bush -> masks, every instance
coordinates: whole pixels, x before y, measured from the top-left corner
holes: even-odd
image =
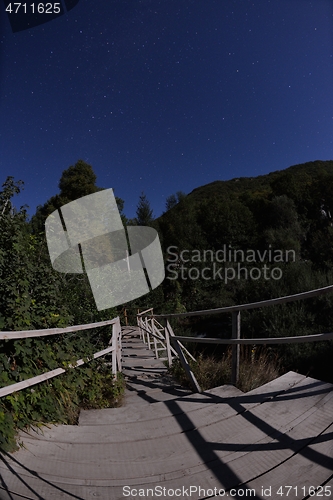
[[[261,386],[278,377],[281,373],[280,364],[276,356],[269,349],[257,349],[243,349],[240,360],[240,367],[239,380],[236,387],[245,392],[246,392]],[[219,359],[213,355],[206,356],[202,354],[198,356],[196,362],[190,360],[189,364],[200,386],[203,391],[226,384],[230,384],[231,380],[231,372],[232,350],[230,349]],[[185,372],[178,358],[176,358],[173,363],[170,372],[178,381],[178,382],[186,387],[191,388],[190,384]]]
[[[13,451],[17,449],[16,436],[18,430],[46,423],[58,423],[74,425],[78,423],[80,409],[115,407],[120,405],[125,386],[122,374],[118,374],[117,380],[114,380],[110,367],[105,365],[100,361],[96,360],[84,366],[70,369],[64,374],[34,386],[1,398],[0,403],[0,451]]]

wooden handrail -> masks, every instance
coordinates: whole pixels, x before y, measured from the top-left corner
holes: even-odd
[[[171,364],[170,360],[172,359],[171,356],[172,353],[176,355],[178,354],[172,346],[168,346],[168,338],[167,333],[164,327],[153,318],[154,324],[157,323],[165,330],[165,335],[163,338],[162,334],[159,336],[151,330],[147,329],[145,324],[138,323],[139,328],[143,331],[147,333],[147,335],[151,336],[162,344],[164,349],[167,351],[168,360],[169,362],[169,367]],[[180,346],[193,361],[196,361],[194,357],[191,354],[185,347],[181,342],[179,342]],[[142,322],[141,318],[140,319]]]
[[[145,314],[150,311],[153,311],[153,308],[150,308],[137,314],[137,316],[141,316]]]
[[[16,339],[38,337],[52,335],[57,335],[72,332],[80,331],[110,325],[115,323],[119,320],[119,316],[113,319],[89,324],[79,325],[61,328],[42,329],[36,330],[10,331],[0,331],[0,340]]]
[[[333,333],[328,333],[302,336],[267,338],[245,339],[240,339],[240,312],[244,310],[257,309],[255,308],[266,307],[278,304],[283,304],[333,292],[333,285],[309,291],[262,301],[218,308],[213,309],[171,314],[155,314],[151,313],[152,320],[156,320],[156,318],[163,318],[167,319],[171,317],[175,318],[204,315],[209,315],[225,313],[232,313],[233,317],[232,338],[228,339],[201,338],[173,335],[173,341],[180,344],[180,341],[187,342],[203,343],[228,344],[233,346],[232,363],[232,383],[236,385],[239,375],[239,347],[242,343],[251,345],[262,344],[302,343],[309,342],[324,341],[333,339]],[[152,311],[152,308],[140,314],[140,319],[138,316],[138,323],[143,321],[142,316],[145,312]],[[187,372],[189,368],[184,366]]]
[[[17,383],[12,384],[6,387],[0,388],[0,397],[6,396],[12,393],[32,386],[49,379],[57,376],[66,372],[66,369],[58,368],[53,370]],[[91,359],[95,359],[108,353],[114,350],[114,348],[110,347],[94,354]],[[82,365],[86,363],[82,358],[76,362],[75,366],[70,365],[69,368],[75,368]]]
[[[272,344],[295,343],[300,343],[311,342],[324,341],[333,339],[333,332],[329,332],[331,333],[326,333],[309,335],[303,336],[267,338],[238,339],[233,339],[201,338],[182,336],[175,336],[174,339],[185,342],[205,343],[222,344],[229,344],[233,345],[242,344],[252,345],[261,344]]]
[[[159,314],[153,316],[156,318],[183,317],[203,315],[207,315],[224,313],[228,313],[264,307],[291,302],[308,298],[315,296],[333,292],[333,285],[328,286],[317,289],[309,291],[282,297],[251,303],[242,304],[207,310],[202,310],[182,313],[166,314]]]
[[[112,336],[109,343],[111,346],[101,351],[94,353],[88,361],[95,359],[112,352],[112,372],[115,378],[117,377],[117,370],[121,371],[121,353],[118,351],[121,350],[121,330],[119,317],[113,318],[115,319],[84,325],[77,325],[71,327],[39,330],[11,332],[0,332],[0,339],[15,339],[35,337],[59,334],[96,328],[107,325],[112,325]],[[0,388],[0,398],[10,394],[35,385],[51,378],[53,378],[66,372],[66,369],[62,368],[58,368],[42,374],[8,386]],[[69,368],[75,368],[86,363],[82,358],[76,361],[75,365],[69,365]],[[15,334],[9,337],[8,334]],[[3,336],[2,334],[7,334]]]

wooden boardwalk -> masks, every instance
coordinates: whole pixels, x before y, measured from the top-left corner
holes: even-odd
[[[333,452],[333,385],[290,372],[262,387],[245,394],[231,386],[224,386],[199,394],[193,394],[171,383],[164,366],[141,342],[136,328],[128,328],[123,335],[124,351],[123,365],[127,381],[125,404],[120,408],[86,411],[81,412],[79,426],[51,426],[40,433],[33,432],[20,434],[25,447],[12,454],[3,454],[0,466],[0,500],[32,499],[45,500],[71,499],[88,500],[115,500],[127,498],[190,498],[195,500],[219,497],[226,490],[225,497],[278,498],[303,499],[313,497],[311,487],[322,487],[317,497],[333,498]]]

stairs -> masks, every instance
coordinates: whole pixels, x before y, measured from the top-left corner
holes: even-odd
[[[167,400],[186,395],[191,394],[191,391],[185,390],[172,379],[167,373],[167,369],[165,365],[161,360],[155,359],[154,353],[142,342],[139,335],[138,328],[123,328],[122,346],[123,358],[123,373],[126,379],[125,406],[144,403],[148,404]]]
[[[78,426],[49,426],[38,432],[20,433],[25,447],[11,455],[3,455],[0,465],[0,500],[34,499],[43,500],[73,499],[90,500],[94,499],[113,500],[143,496],[150,498],[170,498],[175,490],[181,493],[180,498],[190,497],[195,500],[215,497],[220,489],[239,491],[239,497],[244,496],[247,489],[255,491],[253,498],[263,499],[268,497],[263,488],[271,488],[271,498],[284,498],[276,493],[280,486],[293,486],[288,498],[308,498],[310,486],[332,485],[333,471],[333,386],[329,384],[291,372],[259,388],[244,394],[232,386],[223,386],[198,394],[193,394],[173,384],[162,362],[157,360],[138,338],[138,331],[134,328],[124,331],[124,353],[123,362],[127,385],[124,407],[110,409],[82,411]],[[159,495],[164,487],[166,494]]]

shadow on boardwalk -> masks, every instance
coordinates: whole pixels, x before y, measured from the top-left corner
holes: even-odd
[[[83,412],[78,426],[55,426],[40,435],[29,434],[22,437],[26,448],[12,454],[2,453],[0,498],[16,500],[24,498],[49,500],[62,498],[86,500],[94,498],[109,499],[124,498],[123,486],[144,491],[158,486],[174,490],[178,488],[191,492],[191,499],[212,497],[222,488],[231,495],[239,499],[247,488],[253,498],[264,499],[263,488],[271,488],[273,498],[277,498],[278,487],[293,486],[291,498],[308,498],[311,494],[310,486],[318,487],[332,484],[333,473],[333,386],[292,372],[244,395],[228,385],[198,394],[190,394],[179,387],[172,387],[162,364],[157,362],[135,336],[138,332],[127,330],[128,344],[124,362],[128,388],[124,408]],[[239,490],[239,496],[232,495],[232,489]]]

